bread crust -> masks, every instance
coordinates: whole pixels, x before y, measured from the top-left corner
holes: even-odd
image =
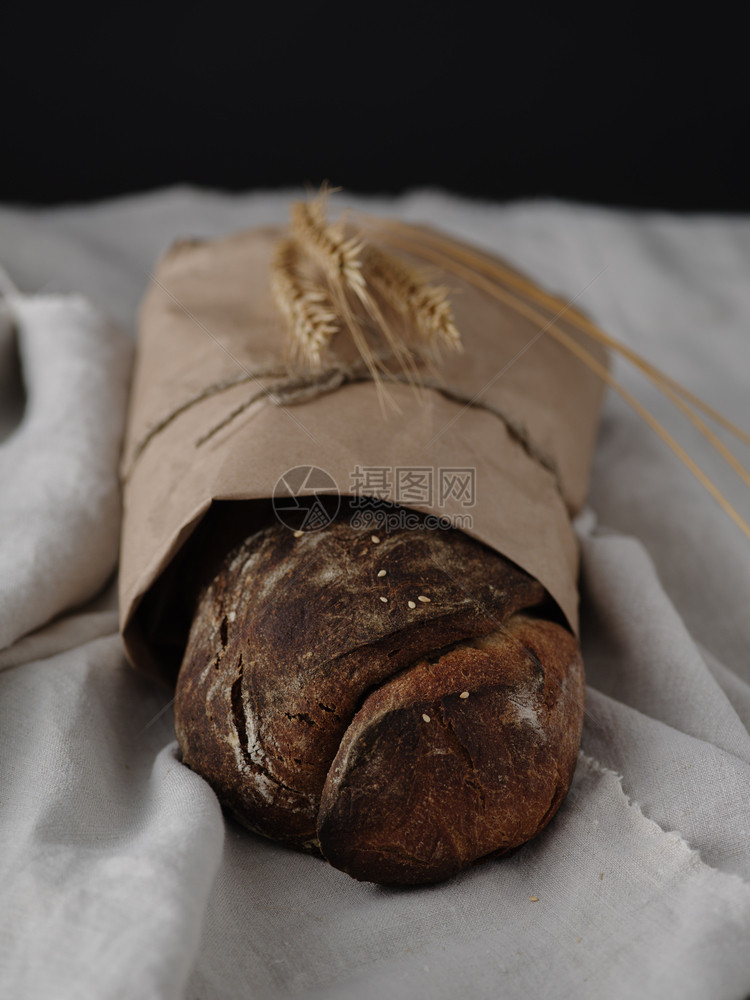
[[[569,788],[575,766],[582,724],[583,672],[576,640],[557,624],[517,614],[510,617],[503,628],[479,640],[462,643],[436,661],[423,660],[369,696],[345,734],[324,786],[319,816],[319,835],[322,851],[331,863],[358,879],[368,880],[374,870],[382,882],[412,884],[446,879],[475,861],[508,851],[538,834],[557,810]]]
[[[535,579],[487,547],[456,530],[401,529],[374,536],[341,518],[322,530],[297,536],[278,523],[257,532],[232,551],[199,598],[178,682],[175,705],[176,730],[184,762],[208,780],[227,809],[249,829],[291,845],[320,853],[355,877],[378,882],[422,882],[443,879],[485,855],[502,851],[534,835],[555,811],[571,780],[582,722],[582,669],[576,640],[562,626],[518,613],[543,606],[547,593]]]

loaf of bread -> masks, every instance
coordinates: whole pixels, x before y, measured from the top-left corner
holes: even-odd
[[[343,515],[318,531],[295,533],[277,522],[254,533],[233,549],[199,594],[175,694],[176,730],[184,762],[211,783],[223,805],[240,823],[260,834],[317,854],[357,879],[394,885],[442,881],[475,862],[505,853],[539,833],[557,811],[572,781],[583,720],[584,673],[577,641],[561,621],[541,584],[497,553],[455,529],[401,528],[374,535]]]

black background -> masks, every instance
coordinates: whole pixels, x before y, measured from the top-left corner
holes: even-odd
[[[606,204],[686,210],[750,210],[747,154],[750,92],[745,31],[717,8],[671,14],[637,6],[482,8],[475,6],[300,4],[230,6],[206,3],[199,6],[97,5],[83,8],[22,6],[6,9],[2,18],[0,200],[30,203],[81,201],[181,182],[237,190],[329,182],[359,192],[396,192],[422,184],[497,199],[547,195]]]

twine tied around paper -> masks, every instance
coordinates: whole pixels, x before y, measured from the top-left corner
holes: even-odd
[[[224,416],[220,422],[207,429],[194,443],[198,449],[253,405],[263,399],[275,406],[290,406],[306,403],[335,391],[347,384],[373,380],[370,368],[366,360],[361,357],[349,364],[337,361],[317,371],[291,372],[288,366],[273,363],[259,366],[252,371],[246,370],[234,376],[208,386],[188,399],[151,427],[134,448],[122,478],[128,479],[140,455],[152,439],[160,433],[180,415],[206,399],[239,386],[266,378],[278,379],[268,385],[262,385]],[[484,410],[502,421],[511,437],[518,442],[532,458],[553,474],[560,490],[561,484],[560,475],[552,458],[534,443],[523,423],[501,409],[447,384],[439,378],[422,374],[418,386],[436,391],[458,403]],[[372,357],[378,365],[379,377],[385,382],[413,385],[410,375],[401,371],[390,371],[384,365],[394,357],[389,353],[383,352]]]
[[[306,403],[353,383],[371,381],[377,388],[381,409],[398,406],[383,386],[387,383],[407,384],[416,390],[431,389],[460,404],[483,409],[503,421],[509,433],[532,458],[552,473],[561,492],[561,477],[553,459],[534,443],[523,423],[509,413],[445,382],[435,367],[442,351],[462,352],[462,340],[454,319],[446,286],[431,284],[428,274],[360,236],[349,236],[344,218],[331,225],[326,220],[327,194],[325,186],[313,201],[292,203],[290,232],[275,242],[271,263],[271,293],[288,327],[284,362],[263,364],[200,390],[151,427],[134,448],[123,476],[126,480],[148,443],[178,416],[203,400],[242,384],[271,378],[277,381],[259,387],[194,442],[198,449],[262,398],[278,407]],[[352,362],[342,359],[334,348],[334,340],[348,333],[358,355]]]

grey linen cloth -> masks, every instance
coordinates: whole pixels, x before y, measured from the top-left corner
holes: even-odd
[[[357,883],[319,861],[254,837],[223,818],[211,788],[177,761],[169,695],[127,667],[117,634],[113,587],[119,512],[116,473],[136,309],[155,256],[175,237],[217,235],[250,225],[284,220],[290,193],[234,196],[176,189],[85,207],[0,211],[0,261],[25,296],[10,289],[0,312],[0,951],[0,997],[72,1000],[351,998],[660,998],[741,1000],[750,990],[750,543],[650,429],[611,391],[607,394],[587,509],[576,524],[582,547],[582,638],[588,678],[585,732],[573,789],[554,822],[540,837],[514,854],[434,887],[398,890]],[[495,205],[417,191],[396,200],[353,200],[356,205],[435,225],[501,253],[746,428],[750,427],[750,219],[619,212],[551,202]],[[617,361],[615,375],[666,423],[749,521],[746,487],[641,377]],[[750,465],[750,448],[736,445],[738,457]]]

